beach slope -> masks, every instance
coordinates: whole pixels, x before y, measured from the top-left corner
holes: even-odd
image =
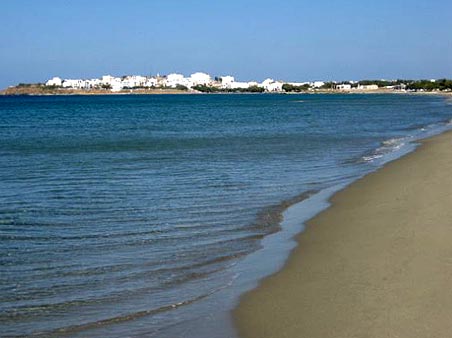
[[[348,337],[450,337],[452,333],[452,133],[449,132],[424,141],[416,151],[363,178],[335,195],[331,200],[332,206],[308,222],[306,231],[297,236],[298,245],[281,271],[263,281],[259,287],[244,296],[234,314],[240,336],[246,338],[273,338],[294,337],[309,338]]]

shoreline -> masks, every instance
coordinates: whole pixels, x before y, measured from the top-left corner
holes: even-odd
[[[325,196],[324,191],[330,188],[328,186],[324,189],[316,189],[312,191],[312,195],[307,191],[308,196],[304,200],[302,194],[275,204],[267,204],[262,211],[257,214],[255,224],[265,223],[270,226],[275,226],[278,222],[278,226],[284,226],[280,223],[285,223],[284,228],[275,232],[265,236],[257,235],[260,243],[271,243],[256,255],[255,252],[248,254],[245,258],[248,262],[251,255],[255,258],[251,263],[241,269],[238,265],[242,265],[242,260],[236,265],[231,265],[234,272],[232,280],[227,286],[225,291],[219,289],[218,296],[213,296],[213,301],[210,299],[205,302],[207,308],[221,304],[220,308],[229,314],[237,302],[233,306],[229,307],[230,301],[233,298],[235,302],[243,292],[242,286],[248,287],[251,283],[253,286],[247,290],[253,290],[265,276],[255,278],[257,274],[253,276],[251,270],[261,274],[263,270],[268,271],[269,265],[273,266],[277,265],[276,269],[265,275],[266,276],[272,275],[282,267],[285,263],[289,254],[295,246],[295,237],[300,232],[304,222],[310,220],[318,213],[326,208],[325,204],[335,192],[342,189],[353,181],[359,179],[362,175],[352,177],[352,181],[348,181],[348,183],[340,188],[335,189]],[[186,320],[186,322],[190,321],[190,328],[194,328],[196,333],[190,336],[198,337],[207,337],[211,338],[213,332],[221,332],[222,335],[214,336],[218,338],[226,338],[237,337],[233,331],[234,327],[229,317],[225,315],[223,318],[223,313],[214,317],[212,313],[207,314],[213,323],[208,330],[200,331],[204,334],[199,335],[197,329],[202,327],[204,319],[198,321]],[[423,133],[426,138],[425,130],[432,126],[432,132],[437,133],[439,129],[451,124],[450,119],[446,119],[437,121],[432,124],[422,124],[422,129],[419,124],[411,132],[405,131],[413,135],[405,137],[407,145],[412,144],[414,149],[417,140],[411,137],[416,137],[414,131],[416,130]],[[187,312],[195,312],[200,309],[205,310],[204,305],[184,306],[179,306],[179,302],[175,302],[171,306],[170,310],[177,308],[177,316],[187,307]],[[179,336],[182,331],[186,333],[191,331],[182,325],[176,324],[178,330],[176,334],[168,335],[173,337]],[[382,139],[381,145],[388,141],[395,140],[388,135],[389,138]],[[313,206],[321,208],[318,212],[313,212]],[[99,330],[108,330],[108,328],[102,328],[98,326],[92,326]],[[299,212],[299,206],[305,204],[304,210]],[[375,148],[375,152],[363,153],[363,155],[375,153],[379,148]],[[216,326],[220,326],[222,328],[217,331]],[[407,149],[403,142],[402,149]],[[374,168],[381,168],[380,163]],[[290,101],[290,97],[287,97],[285,101]],[[112,324],[118,319],[113,318]],[[371,95],[369,95],[366,100],[371,99]],[[223,322],[223,327],[217,323]],[[405,101],[408,97],[401,97]],[[303,218],[303,222],[300,222],[301,219],[300,214]],[[264,255],[261,255],[262,251],[266,251]],[[390,154],[396,153],[393,149]],[[432,97],[433,101],[439,100]],[[388,154],[384,153],[385,159]],[[101,319],[100,324],[105,322]],[[358,160],[357,156],[352,158]],[[358,156],[364,159],[365,156]],[[319,193],[324,195],[319,197]],[[306,203],[311,204],[306,207]],[[288,223],[288,218],[292,219]],[[107,325],[111,325],[106,320]],[[251,226],[256,225],[252,222]],[[128,323],[128,320],[123,321]],[[392,97],[393,100],[397,98]],[[298,209],[295,213],[293,211]],[[128,318],[133,319],[133,317]]]
[[[422,284],[415,283],[417,275],[424,277],[429,268],[422,260],[419,247],[413,243],[436,249],[428,239],[410,236],[409,231],[425,232],[422,223],[410,214],[402,213],[406,209],[412,209],[419,219],[418,211],[425,201],[422,197],[427,193],[435,200],[437,192],[445,195],[444,207],[436,212],[446,213],[450,218],[442,219],[443,223],[452,218],[452,212],[447,212],[448,196],[443,190],[452,189],[452,184],[437,184],[447,180],[447,169],[452,169],[452,155],[438,158],[434,155],[445,153],[452,137],[452,131],[446,132],[417,142],[422,144],[414,151],[357,180],[333,195],[328,202],[332,205],[307,222],[305,231],[295,236],[296,246],[283,266],[278,272],[260,281],[259,286],[241,297],[240,304],[233,312],[236,325],[240,337],[343,337],[360,336],[379,337],[385,335],[423,337],[452,329],[444,320],[431,319],[435,326],[421,322],[422,306],[435,298],[439,302],[446,298],[447,290],[437,286],[434,279],[429,285],[435,297],[424,297],[418,300],[415,296],[422,296]],[[452,239],[452,233],[442,225],[438,231],[442,234],[438,239]],[[422,218],[426,223],[434,217],[431,212]],[[437,262],[436,270],[447,267],[448,261],[444,265]],[[446,279],[452,279],[452,272],[447,274]],[[435,329],[425,330],[428,325]],[[394,303],[399,295],[400,302]],[[412,170],[415,165],[420,170]],[[431,263],[436,261],[429,256]]]
[[[382,89],[376,90],[322,90],[295,92],[265,92],[261,93],[247,92],[215,92],[209,93],[194,91],[183,91],[174,89],[148,90],[131,90],[115,92],[92,90],[76,90],[72,89],[65,91],[52,91],[48,92],[32,90],[33,91],[21,90],[14,88],[8,88],[6,89],[0,90],[0,96],[6,96],[10,97],[19,96],[46,96],[87,96],[134,95],[263,95],[328,95],[361,95],[365,94],[374,95],[383,95],[387,94],[398,95],[433,95],[447,97],[452,97],[452,92],[424,91],[419,91],[415,92],[409,91],[399,91]]]

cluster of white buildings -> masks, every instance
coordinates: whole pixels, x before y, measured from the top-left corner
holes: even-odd
[[[355,89],[361,91],[368,91],[377,90],[379,89],[378,85],[374,84],[365,85],[359,84],[357,86],[353,86],[352,83],[354,82],[350,82],[350,83],[337,84],[335,85],[335,89],[343,91],[349,91]]]
[[[259,83],[255,81],[244,82],[236,81],[234,77],[230,75],[212,78],[209,74],[201,72],[196,72],[187,77],[182,74],[177,73],[173,73],[163,76],[148,76],[134,75],[119,77],[109,75],[105,75],[97,79],[63,79],[55,77],[47,81],[44,85],[73,89],[87,90],[94,89],[105,89],[114,92],[119,92],[123,90],[142,88],[159,88],[186,89],[190,90],[194,89],[198,86],[204,86],[226,90],[245,90],[258,87],[267,92],[284,92],[283,86],[286,84],[296,87],[302,87],[312,90],[319,89],[325,86],[326,82],[321,81],[307,82],[288,82],[276,80],[269,78]],[[340,91],[372,91],[380,89],[377,84],[362,84],[358,81],[351,81],[347,82],[332,82],[328,83],[328,88]],[[383,87],[386,89],[401,90],[406,90],[406,84],[404,84]]]
[[[200,72],[196,72],[187,77],[181,74],[175,73],[169,74],[165,76],[142,76],[138,75],[118,77],[107,75],[102,76],[100,79],[62,79],[58,77],[54,77],[46,82],[46,86],[56,86],[66,88],[79,89],[86,90],[98,88],[103,88],[116,92],[127,89],[138,88],[184,88],[191,89],[197,86],[207,86],[227,90],[247,89],[251,87],[259,87],[268,92],[279,92],[283,91],[283,85],[288,82],[277,81],[272,79],[267,79],[260,83],[254,81],[246,82],[236,81],[233,76],[225,76],[213,78],[208,74]],[[315,82],[289,83],[293,85],[308,85],[313,88],[319,88],[323,86],[324,82],[319,81]]]
[[[114,76],[106,75],[99,79],[62,79],[58,77],[54,77],[46,82],[46,86],[55,86],[73,89],[82,89],[86,90],[98,88],[104,88],[109,89],[112,91],[120,91],[127,88],[146,87],[156,87],[158,83],[157,79],[152,77],[138,76],[112,77]]]

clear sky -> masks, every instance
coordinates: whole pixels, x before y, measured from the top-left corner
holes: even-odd
[[[295,81],[314,80],[347,80],[371,78],[429,78],[452,77],[452,0],[228,0],[130,0],[126,1],[94,0],[2,0],[0,4],[0,87],[25,82],[41,82],[56,75],[66,78],[89,78],[103,75],[148,74],[179,72],[187,75],[195,71],[204,71],[214,75],[232,74],[239,80],[262,80],[266,77]]]

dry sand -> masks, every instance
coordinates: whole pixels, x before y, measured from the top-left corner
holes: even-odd
[[[414,152],[394,162],[356,182],[331,198],[332,206],[309,222],[306,231],[297,237],[298,245],[281,271],[263,281],[259,287],[244,296],[234,314],[240,336],[244,338],[268,338],[299,337],[304,338],[381,337],[452,337],[452,133],[449,132],[427,140]]]

